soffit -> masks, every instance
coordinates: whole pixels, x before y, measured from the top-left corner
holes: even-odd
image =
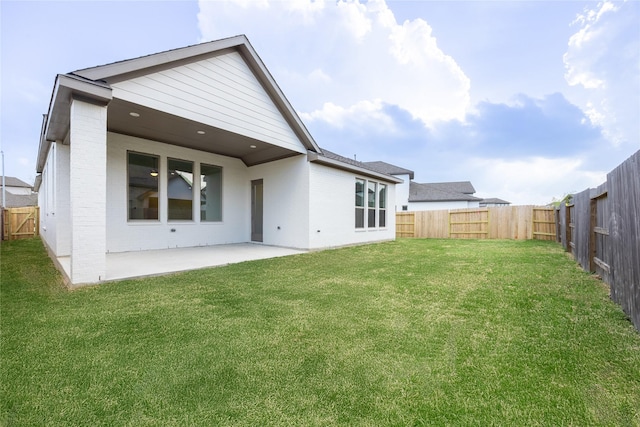
[[[251,166],[301,154],[282,147],[272,145],[262,141],[189,120],[160,111],[118,99],[113,99],[108,107],[107,129],[113,132],[179,146],[241,159],[247,166]],[[131,117],[130,112],[138,113],[140,117]],[[198,131],[205,131],[200,135]]]

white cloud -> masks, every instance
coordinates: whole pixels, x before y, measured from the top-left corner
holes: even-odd
[[[637,2],[612,3],[608,0],[586,9],[572,24],[578,26],[577,32],[570,37],[567,50],[563,58],[566,72],[565,77],[568,84],[584,91],[583,108],[594,125],[603,126],[603,132],[613,146],[629,144],[637,145],[640,135],[638,120],[640,112],[640,31],[637,26],[640,13],[640,8]]]
[[[507,200],[516,205],[529,204],[543,205],[551,202],[553,197],[560,198],[570,192],[578,192],[591,187],[595,187],[606,181],[606,172],[596,172],[586,169],[583,161],[574,157],[566,158],[555,158],[534,157],[526,159],[513,160],[478,158],[467,160],[468,174],[473,177],[473,184],[478,190],[477,197],[497,197]],[[491,189],[489,194],[485,189]]]
[[[455,61],[438,47],[430,26],[422,19],[408,20],[400,25],[384,0],[331,2],[302,0],[264,2],[253,8],[251,3],[229,0],[218,2],[201,1],[198,19],[203,41],[242,33],[246,33],[297,110],[306,112],[316,120],[333,119],[335,123],[343,123],[351,113],[357,121],[363,105],[379,102],[401,108],[428,126],[440,120],[463,119],[470,102],[470,81]],[[335,113],[338,107],[342,109],[337,121]]]
[[[326,74],[323,70],[318,68],[319,69],[314,69],[308,76],[309,81],[316,81],[324,83],[330,83],[332,79],[331,78],[330,76]]]
[[[301,113],[301,118],[307,122],[311,122],[319,120],[337,128],[344,128],[347,123],[355,128],[359,128],[366,129],[368,133],[372,131],[381,132],[389,132],[395,130],[394,119],[383,111],[383,102],[379,99],[371,101],[367,100],[361,101],[347,108],[328,102],[323,105],[322,109],[316,110],[310,113]]]

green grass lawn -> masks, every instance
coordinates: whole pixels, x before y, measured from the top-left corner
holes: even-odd
[[[103,425],[116,426],[215,425],[252,426],[285,425],[405,426],[410,425],[495,426],[640,426],[640,336],[618,307],[609,300],[605,285],[582,271],[555,243],[528,241],[407,240],[306,254],[146,279],[125,281],[69,291],[64,288],[39,239],[1,243],[0,425]]]

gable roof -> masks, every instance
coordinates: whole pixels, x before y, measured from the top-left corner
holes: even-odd
[[[238,51],[281,111],[307,149],[319,150],[319,148],[282,91],[251,44],[244,34],[236,36],[179,48],[131,59],[74,71],[70,74],[95,81],[103,81],[110,83],[124,79],[133,74],[146,73],[162,67],[172,67],[184,61],[193,62],[205,57],[233,50]]]
[[[5,185],[8,187],[17,187],[32,188],[32,186],[21,180],[15,177],[7,176],[4,177]],[[2,178],[0,175],[0,187],[2,187]]]
[[[362,162],[366,165],[372,169],[385,174],[392,175],[409,175],[409,179],[414,179],[414,171],[413,171],[397,166],[381,161],[374,161],[372,162]]]
[[[457,183],[429,183],[423,184],[412,182],[410,182],[409,195],[409,202],[421,202],[444,201],[479,201],[481,199],[468,194],[453,190],[456,188],[460,188],[468,190],[468,186],[446,185],[449,184],[459,184]]]
[[[306,151],[321,152],[319,147],[250,43],[246,36],[239,35],[234,37],[208,42],[80,70],[57,76],[51,98],[48,112],[44,117],[38,154],[37,172],[42,173],[51,141],[64,141],[69,129],[69,109],[72,97],[77,96],[89,101],[103,105],[109,105],[109,117],[113,115],[118,105],[124,112],[130,106],[125,101],[114,99],[111,85],[135,77],[232,52],[238,52],[257,80],[301,143]],[[245,145],[258,145],[258,150],[247,156],[252,164],[284,157],[292,153],[275,150],[277,153],[264,154],[270,158],[265,160],[256,155],[260,150],[260,141],[253,140]],[[167,123],[168,114],[157,111],[158,117],[157,123]],[[209,135],[220,129],[207,129]],[[186,126],[195,125],[185,120]],[[227,131],[226,136],[234,135]],[[249,137],[235,135],[245,139]]]
[[[481,204],[510,204],[512,203],[498,198],[485,198],[480,201]]]
[[[467,194],[470,195],[474,194],[476,191],[470,181],[458,181],[456,182],[441,182],[420,184],[423,185],[429,186],[432,188],[446,192]],[[480,199],[474,198],[478,200]]]
[[[37,206],[38,198],[37,194],[21,195],[6,192],[5,196],[6,200],[6,208],[20,207],[31,206]],[[0,206],[2,206],[2,197],[0,197]]]

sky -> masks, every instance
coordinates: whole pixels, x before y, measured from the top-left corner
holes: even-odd
[[[0,137],[6,174],[33,183],[43,113],[47,112],[56,75],[244,33],[320,147],[360,161],[383,161],[415,171],[415,182],[472,181],[478,197],[497,197],[518,205],[546,203],[603,183],[608,173],[640,148],[640,1],[384,1],[261,0],[193,1],[0,1]]]

